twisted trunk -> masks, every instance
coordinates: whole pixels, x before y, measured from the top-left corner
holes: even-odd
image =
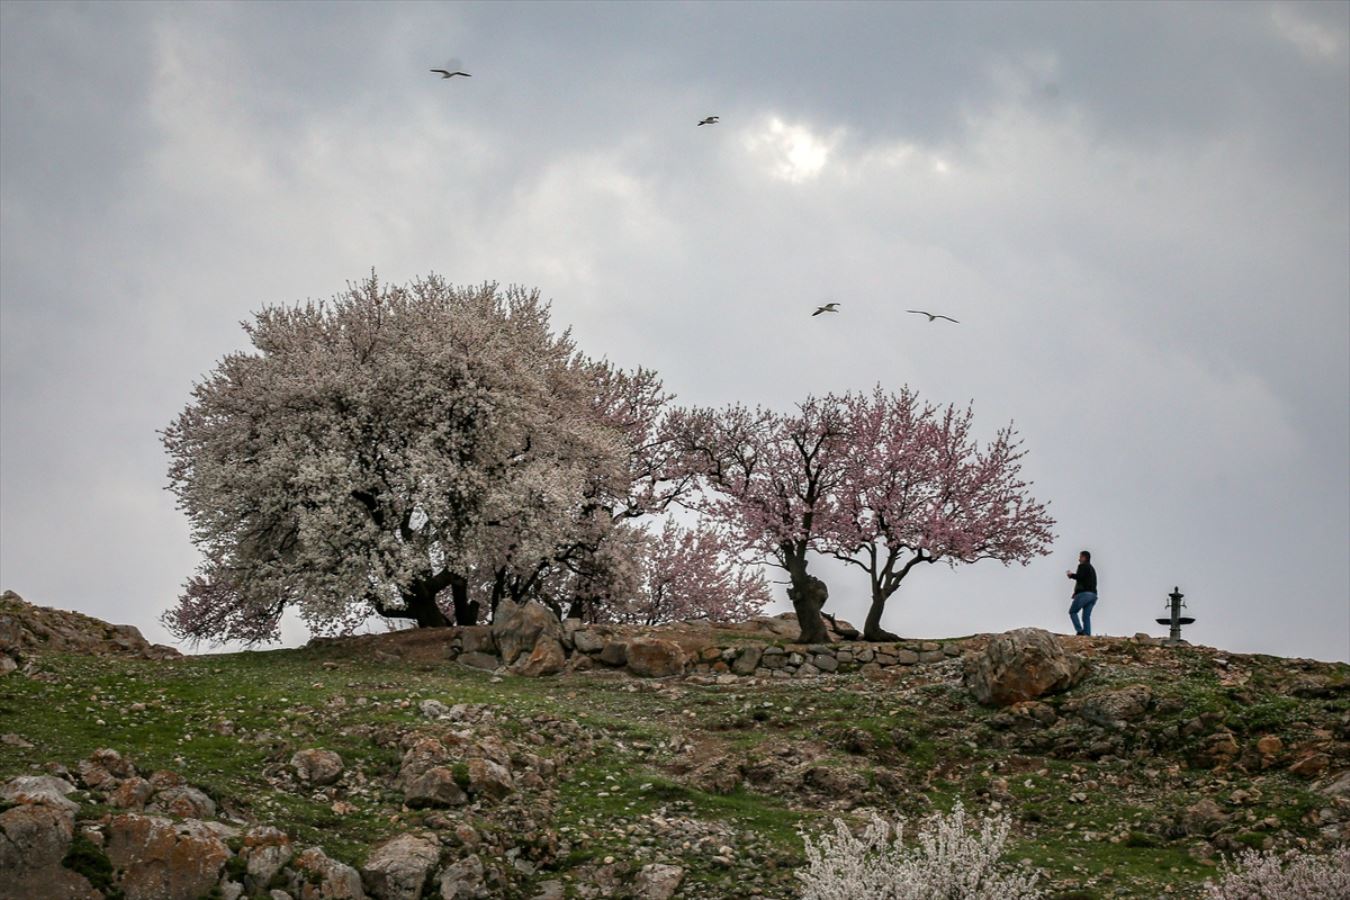
[[[831,642],[821,612],[828,597],[828,589],[824,582],[808,573],[804,552],[795,552],[795,548],[785,548],[785,567],[788,571],[791,583],[787,592],[796,613],[801,632],[799,642],[809,644]]]

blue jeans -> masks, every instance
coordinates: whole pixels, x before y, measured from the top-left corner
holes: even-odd
[[[1091,626],[1090,622],[1091,612],[1098,598],[1095,592],[1084,591],[1074,595],[1069,612],[1076,634],[1083,635],[1091,635]],[[1081,625],[1078,615],[1081,610],[1082,618]]]

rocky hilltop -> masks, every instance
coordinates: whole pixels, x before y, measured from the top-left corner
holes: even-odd
[[[0,596],[0,673],[8,673],[47,654],[113,655],[153,659],[171,659],[181,655],[175,648],[148,642],[136,627],[129,625],[114,625],[80,613],[36,606],[28,603],[14,591],[6,590]]]
[[[837,622],[829,644],[797,646],[790,619],[629,629],[560,623],[531,606],[505,609],[496,624],[317,641],[300,650],[176,657],[88,617],[30,607],[8,592],[0,609],[0,647],[15,664],[0,681],[0,898],[298,900],[617,897],[656,898],[794,897],[803,856],[801,833],[820,834],[837,817],[858,825],[872,812],[912,823],[959,801],[974,815],[1008,816],[1013,824],[1010,863],[1037,873],[1047,898],[1196,897],[1223,860],[1248,847],[1323,852],[1350,844],[1350,666],[1162,645],[1152,638],[1066,638],[1031,629],[957,639],[870,644],[846,639],[852,629]]]

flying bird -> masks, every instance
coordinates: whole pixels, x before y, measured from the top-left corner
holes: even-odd
[[[717,124],[720,118],[719,116],[709,116],[704,118],[697,123],[698,126]]]
[[[959,324],[958,320],[945,315],[935,314],[921,310],[907,310],[907,312],[912,313],[925,315],[928,317],[929,323],[937,319],[944,319],[954,323]]]
[[[446,69],[431,69],[430,72],[441,74],[442,79],[448,79],[457,76],[471,77],[470,73],[459,71],[450,71]]]
[[[830,302],[819,307],[811,314],[813,317],[827,312],[838,312],[838,308],[839,304],[836,302]]]

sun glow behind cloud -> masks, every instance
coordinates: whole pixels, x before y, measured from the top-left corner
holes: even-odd
[[[818,135],[805,124],[788,123],[777,116],[770,116],[744,139],[745,150],[772,176],[794,184],[800,184],[818,178],[826,168],[832,153],[842,137],[842,131],[837,130],[827,135]]]

